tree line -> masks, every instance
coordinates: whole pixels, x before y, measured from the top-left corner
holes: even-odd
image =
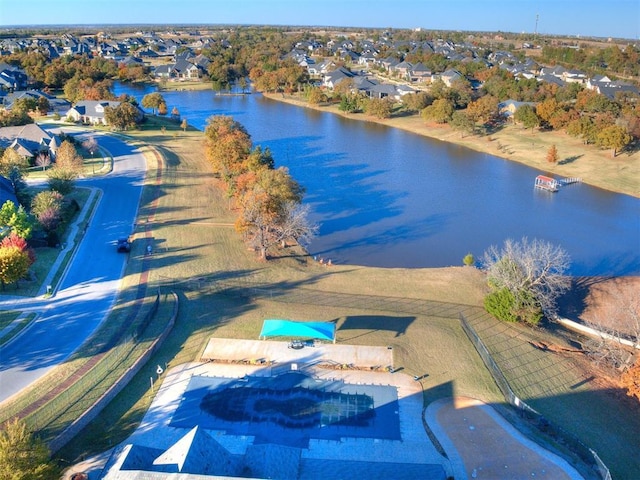
[[[304,192],[303,187],[293,179],[285,167],[275,167],[275,162],[269,149],[253,145],[249,134],[241,124],[228,116],[214,116],[208,119],[205,131],[205,154],[213,171],[220,179],[233,208],[237,213],[235,225],[237,231],[241,233],[245,242],[257,251],[262,259],[267,260],[269,249],[279,244],[285,246],[288,239],[303,244],[307,242],[316,234],[317,226],[308,221],[308,206],[301,204]]]
[[[289,32],[281,28],[248,27],[212,33],[214,41],[196,52],[209,59],[205,81],[210,81],[214,89],[223,90],[238,86],[244,90],[248,85],[247,78],[258,91],[289,93],[303,89],[310,103],[336,102],[344,112],[361,112],[380,118],[419,112],[426,121],[449,124],[463,135],[488,131],[499,118],[498,104],[508,99],[534,104],[522,106],[513,118],[526,128],[564,131],[596,147],[612,149],[613,155],[640,138],[640,103],[638,95],[621,90],[613,100],[573,82],[563,86],[524,78],[517,78],[506,70],[477,61],[450,60],[440,53],[412,46],[428,39],[427,32],[393,31],[393,37],[397,42],[380,44],[379,58],[393,57],[414,63],[421,62],[435,73],[456,68],[463,76],[447,87],[442,81],[433,82],[423,93],[403,96],[402,102],[367,97],[343,82],[333,91],[317,88],[305,69],[286,57],[296,43],[313,37],[312,32]],[[71,102],[82,100],[113,100],[112,83],[115,79],[126,81],[151,80],[149,67],[124,65],[113,60],[83,55],[65,56],[50,60],[42,52],[29,50],[6,56],[5,61],[22,67],[39,88],[62,91]],[[638,75],[640,51],[636,46],[579,47],[556,46],[544,39],[538,39],[545,43],[541,59],[549,65],[561,64],[569,68],[581,68],[590,73],[616,72],[627,77]],[[495,46],[481,44],[481,40],[475,39],[476,55],[484,58],[496,50]],[[332,57],[338,66],[345,66],[343,61],[326,48],[315,54],[316,58]],[[353,30],[354,35],[367,33],[374,39],[381,39],[387,32]],[[30,121],[22,116],[4,120],[10,124]],[[444,37],[465,43],[460,34],[450,33]],[[478,89],[472,88],[469,79],[477,80],[482,86]],[[524,59],[524,51],[516,51],[516,58]],[[129,97],[119,100],[134,103]],[[326,43],[330,39],[326,36],[321,39]]]

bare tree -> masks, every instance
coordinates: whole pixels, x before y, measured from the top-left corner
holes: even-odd
[[[98,144],[95,138],[96,137],[91,137],[87,139],[82,143],[83,148],[90,153],[91,157],[93,154],[97,152],[98,148]]]
[[[584,323],[598,333],[585,343],[585,349],[590,357],[596,362],[623,369],[633,363],[634,353],[640,356],[640,298],[637,293],[637,283],[609,281],[605,291],[594,294],[597,298],[591,316],[588,308],[585,314]]]
[[[282,247],[285,247],[286,240],[291,239],[302,245],[308,244],[313,237],[317,234],[319,227],[318,225],[309,221],[308,216],[310,208],[308,204],[301,204],[297,202],[290,201],[283,204],[283,210],[280,221],[275,227],[278,239],[282,243]]]
[[[43,172],[50,164],[51,166],[51,160],[50,155],[46,154],[48,153],[41,152],[36,156],[35,161],[35,165],[42,168]]]
[[[484,254],[482,261],[483,266],[487,273],[489,284],[494,291],[502,291],[506,290],[510,293],[514,303],[511,307],[523,313],[515,316],[522,317],[537,312],[549,315],[556,311],[556,298],[570,287],[570,278],[564,274],[570,265],[569,256],[565,250],[548,242],[536,239],[530,240],[524,237],[518,242],[510,239],[506,240],[502,248],[491,246]]]

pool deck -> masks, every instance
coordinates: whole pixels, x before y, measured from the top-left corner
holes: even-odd
[[[348,365],[360,368],[385,368],[393,366],[393,350],[388,347],[348,345],[341,344],[319,343],[299,349],[289,348],[289,342],[266,340],[241,340],[217,338],[211,338],[201,357],[201,361],[262,363],[272,365],[296,363],[309,366],[321,364],[336,365]]]
[[[423,395],[421,383],[404,374],[385,370],[386,366],[393,364],[392,350],[385,347],[370,347],[326,344],[294,349],[286,342],[218,339],[210,339],[202,357],[203,361],[170,367],[155,389],[153,402],[136,431],[122,444],[166,450],[175,445],[188,434],[189,428],[171,427],[174,414],[183,401],[194,376],[222,378],[240,382],[249,377],[269,377],[296,370],[322,380],[343,382],[352,385],[378,385],[395,387],[397,392],[397,410],[400,439],[342,437],[337,440],[310,438],[308,447],[300,449],[301,465],[320,465],[321,469],[306,468],[304,478],[323,478],[326,474],[325,465],[338,469],[341,461],[356,462],[368,466],[369,477],[374,478],[381,473],[377,468],[402,464],[416,467],[441,466],[447,476],[462,480],[469,478],[501,478],[506,469],[515,478],[541,477],[580,480],[581,476],[563,460],[525,438],[489,407],[476,400],[460,398],[435,401],[426,409],[425,419],[448,454],[448,460],[438,452],[427,436],[423,422]],[[102,478],[125,480],[167,477],[148,471],[132,472],[121,470],[109,451],[74,466],[66,472],[66,479],[74,472],[86,472],[91,480]],[[250,435],[233,435],[221,428],[207,431],[230,454],[243,456],[253,447],[255,438]],[[270,461],[281,462],[280,456]],[[201,460],[207,461],[208,453]]]
[[[442,465],[448,475],[453,475],[448,460],[439,453],[426,435],[422,421],[423,401],[421,384],[405,374],[385,371],[386,366],[392,365],[392,350],[385,347],[371,347],[325,344],[299,349],[289,348],[289,342],[217,339],[210,340],[202,356],[203,362],[179,365],[167,371],[160,387],[156,389],[154,399],[140,426],[124,443],[159,449],[167,449],[180,440],[189,429],[171,427],[173,415],[183,400],[193,376],[206,376],[241,380],[249,376],[267,376],[278,375],[286,371],[297,370],[322,380],[338,380],[347,384],[393,386],[397,391],[397,413],[401,440],[344,437],[338,440],[310,439],[307,447],[301,450],[301,459],[338,460],[379,463],[386,462],[395,464]],[[244,455],[254,442],[252,435],[231,435],[223,430],[208,430],[215,440],[232,454]],[[89,472],[92,480],[99,477]],[[339,367],[343,365],[351,365],[349,369]],[[264,359],[268,364],[255,362]]]

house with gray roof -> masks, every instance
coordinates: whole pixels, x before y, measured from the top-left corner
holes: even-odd
[[[433,77],[438,78],[444,82],[447,87],[451,87],[451,85],[457,80],[465,78],[458,70],[452,69],[448,69],[440,74],[436,76],[435,74]]]
[[[7,110],[11,110],[14,103],[17,99],[28,98],[37,101],[41,98],[45,98],[49,104],[49,112],[56,112],[61,114],[69,109],[71,105],[67,100],[53,96],[38,90],[21,90],[9,93],[5,96],[0,98],[0,105],[4,106]]]
[[[578,83],[585,84],[588,76],[583,72],[579,70],[575,69],[570,69],[563,72],[562,76],[562,80],[568,83]]]
[[[158,78],[166,78],[166,79],[175,77],[174,68],[174,64],[168,64],[166,65],[160,65],[155,68],[153,72],[154,76]]]
[[[555,84],[559,86],[560,87],[562,87],[566,85],[564,81],[560,77],[553,75],[546,74],[542,74],[537,77],[538,82],[545,82]]]
[[[620,82],[611,82],[609,83],[604,83],[596,86],[595,91],[605,96],[611,100],[615,100],[617,95],[620,94],[626,93],[638,95],[640,92],[638,88],[633,85]]]
[[[29,159],[34,158],[41,154],[44,154],[53,160],[60,143],[59,137],[43,129],[37,124],[26,124],[28,125],[4,127],[0,128],[0,147],[16,151],[21,157]]]
[[[409,78],[411,82],[430,82],[432,73],[431,70],[421,63],[417,63],[411,67],[408,73]]]
[[[105,116],[105,111],[107,107],[115,108],[119,106],[121,102],[117,101],[108,101],[106,100],[94,101],[87,100],[79,102],[66,112],[66,117],[71,118],[76,122],[98,125],[96,124],[108,125]],[[140,109],[140,116],[143,117],[143,113]]]
[[[395,86],[390,84],[377,84],[379,85],[374,85],[370,88],[368,93],[371,98],[387,98],[395,99],[399,98],[399,94]]]
[[[525,105],[529,105],[535,107],[536,103],[534,102],[515,101],[510,99],[505,101],[498,104],[498,111],[500,115],[508,119],[512,119],[516,112],[521,106]]]
[[[354,78],[355,74],[345,68],[341,67],[337,69],[324,75],[323,80],[324,86],[331,88],[335,88],[342,80]]]
[[[399,63],[394,66],[389,68],[390,72],[392,72],[399,77],[405,78],[409,78],[409,73],[413,66],[410,62],[404,61]]]
[[[25,72],[18,67],[4,63],[0,63],[0,89],[10,90],[8,91],[22,90],[26,88],[28,83],[28,78]]]

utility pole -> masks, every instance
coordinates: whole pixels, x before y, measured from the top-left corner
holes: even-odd
[[[534,34],[534,38],[537,38],[537,32],[538,26],[539,14],[536,14],[535,27]]]

